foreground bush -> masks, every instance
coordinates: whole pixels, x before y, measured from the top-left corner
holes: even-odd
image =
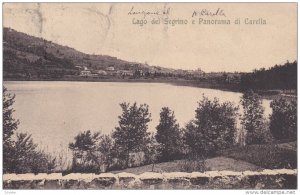
[[[179,170],[182,172],[204,172],[212,170],[206,165],[206,160],[203,156],[199,156],[196,154],[189,154],[186,159],[179,161]]]

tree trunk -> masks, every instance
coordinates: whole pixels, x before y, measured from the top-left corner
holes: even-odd
[[[129,166],[129,155],[130,153],[128,149],[126,157],[126,165],[127,167],[126,168],[130,167]]]

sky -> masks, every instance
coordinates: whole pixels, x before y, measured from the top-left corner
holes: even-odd
[[[183,69],[201,69],[206,72],[215,71],[238,71],[247,72],[264,67],[267,68],[290,61],[297,60],[297,3],[291,3],[4,3],[3,10],[3,25],[24,33],[46,39],[62,45],[66,45],[84,53],[108,55],[132,62],[138,62],[170,68]],[[189,24],[181,24],[175,25],[162,23],[167,16],[135,14],[128,14],[132,8],[134,12],[162,12],[168,10],[168,20],[187,20]],[[222,24],[199,24],[199,18],[206,20],[230,20],[230,25]],[[198,14],[203,9],[215,14],[218,9],[223,11],[224,15],[212,16],[199,15],[192,17],[195,10]],[[245,24],[245,18],[263,21],[267,24]],[[152,19],[160,19],[160,24],[151,24]],[[145,19],[148,23],[142,26],[136,23]],[[236,26],[234,22],[238,18],[242,23]],[[196,20],[195,24],[191,24],[192,20]]]

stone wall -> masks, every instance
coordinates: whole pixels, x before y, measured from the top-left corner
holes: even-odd
[[[45,174],[3,174],[3,188],[6,189],[297,189],[297,170],[287,169],[277,169],[275,170],[265,170],[257,172],[249,171],[240,172],[224,171],[210,171],[203,173],[198,172],[188,173],[183,172],[157,173],[149,172],[138,175],[127,173],[121,173],[115,174],[109,173],[97,174],[84,174],[74,173],[63,176],[61,173]]]

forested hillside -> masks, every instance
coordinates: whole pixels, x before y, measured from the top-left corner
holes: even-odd
[[[22,33],[8,28],[3,28],[3,54],[4,78],[10,74],[19,74],[18,76],[29,74],[39,75],[47,71],[47,74],[60,75],[75,73],[76,66],[85,66],[94,69],[104,69],[107,67],[111,66],[123,68],[132,64],[132,63],[121,60],[114,57],[102,55],[88,55],[66,46],[62,46],[49,41]]]
[[[250,89],[248,88],[255,89],[297,89],[297,61],[291,62],[293,63],[288,62],[283,65],[276,65],[272,67],[267,70],[263,68],[259,70],[256,70],[251,73],[243,74],[241,77],[241,82],[240,84],[242,89]]]

